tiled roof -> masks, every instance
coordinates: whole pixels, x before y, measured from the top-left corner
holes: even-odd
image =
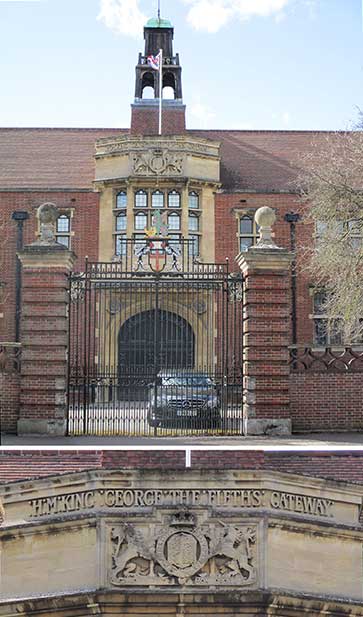
[[[168,470],[185,469],[185,452],[181,450],[84,450],[80,451],[60,450],[34,450],[0,451],[0,485],[12,482],[98,469],[120,470],[125,469],[154,470],[161,469]],[[192,452],[192,468],[207,470],[220,469],[263,470],[303,475],[337,481],[351,482],[363,486],[363,453],[359,451],[303,451],[297,452],[225,451],[221,452],[197,450]]]
[[[6,129],[0,129],[0,188],[91,188],[94,177],[94,164],[95,142],[99,138],[120,134],[120,129]]]
[[[74,189],[91,188],[94,175],[94,150],[95,142],[98,138],[127,133],[127,129],[64,129],[32,128],[0,128],[0,189],[31,188],[51,189],[62,188]],[[291,131],[220,131],[216,130],[200,131],[194,130],[187,133],[200,136],[221,142],[222,163],[221,168],[221,178],[224,188],[228,190],[277,191],[292,191],[300,153],[309,149],[313,141],[324,139],[325,132]]]

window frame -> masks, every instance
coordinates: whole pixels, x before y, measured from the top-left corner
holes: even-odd
[[[71,246],[71,239],[73,235],[72,229],[72,225],[73,211],[60,210],[59,216],[57,219],[55,229],[55,238],[57,243],[61,244],[70,250]],[[58,221],[61,219],[68,219],[68,231],[62,231],[58,230]],[[59,239],[64,239],[68,242],[60,242]]]
[[[259,238],[259,228],[255,220],[256,210],[245,210],[237,212],[237,223],[238,227],[237,231],[238,243],[239,252],[247,252],[249,248],[250,248],[256,244]],[[244,219],[251,221],[252,225],[252,233],[246,233],[242,232],[241,228],[241,224]],[[242,239],[250,240],[252,244],[246,245],[242,245]]]

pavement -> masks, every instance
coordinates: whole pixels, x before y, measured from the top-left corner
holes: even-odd
[[[349,433],[300,433],[285,437],[258,436],[254,437],[232,436],[211,436],[149,437],[126,436],[104,437],[83,436],[75,437],[46,437],[31,436],[21,437],[2,433],[0,443],[2,447],[22,448],[26,446],[32,446],[40,449],[50,447],[80,447],[91,448],[116,447],[129,448],[172,447],[180,448],[191,447],[212,448],[227,447],[237,449],[335,449],[339,450],[344,449],[363,450],[363,432]]]

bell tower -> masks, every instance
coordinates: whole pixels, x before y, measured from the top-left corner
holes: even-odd
[[[160,72],[152,68],[148,63],[148,56],[157,56],[161,48],[163,52],[162,82],[163,92],[163,103],[162,107],[163,123],[162,134],[179,134],[185,132],[185,108],[182,97],[182,70],[179,59],[179,54],[174,55],[173,47],[174,29],[170,21],[158,17],[149,20],[144,29],[145,48],[143,56],[140,52],[136,69],[135,98],[132,108],[131,134],[151,135],[158,134],[158,125]]]

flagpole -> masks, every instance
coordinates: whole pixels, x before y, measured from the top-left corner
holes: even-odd
[[[159,72],[159,135],[163,134],[162,133],[162,104],[163,82],[163,51],[164,50],[160,49],[159,56],[160,60],[158,61],[160,62],[159,67],[160,67]]]

